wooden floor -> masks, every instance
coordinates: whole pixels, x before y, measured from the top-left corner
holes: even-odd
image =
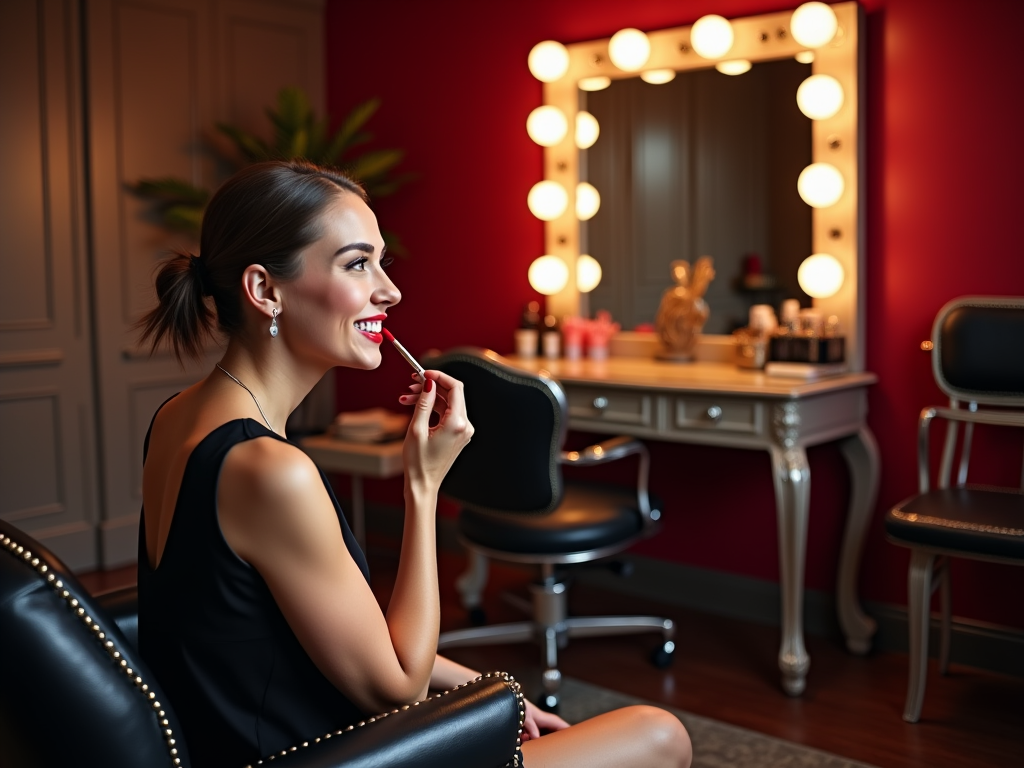
[[[671,617],[678,625],[676,661],[668,671],[656,670],[646,659],[657,643],[656,634],[572,641],[560,658],[563,674],[677,708],[885,768],[1000,768],[1024,765],[1024,681],[954,665],[948,678],[931,669],[921,722],[912,726],[901,721],[907,678],[907,656],[881,652],[863,659],[847,654],[838,642],[812,637],[806,638],[812,661],[806,694],[794,700],[780,691],[776,661],[779,630],[635,599],[576,583],[571,590],[570,609],[573,614],[649,613]],[[538,684],[540,653],[538,646],[523,644],[449,650],[449,656],[480,671],[501,670],[513,673],[529,690]],[[485,600],[489,622],[522,620],[524,615],[500,598],[501,591],[524,594],[529,571],[495,565]],[[469,626],[452,586],[465,561],[458,555],[445,553],[441,557],[442,629]],[[386,606],[397,564],[396,548],[371,540],[370,558],[374,592]],[[134,568],[83,577],[88,589],[101,592],[134,581]]]

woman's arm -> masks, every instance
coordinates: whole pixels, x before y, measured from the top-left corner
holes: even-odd
[[[313,462],[296,447],[272,439],[256,439],[235,446],[225,459],[218,489],[218,511],[225,538],[239,556],[258,570],[302,646],[325,676],[360,708],[371,713],[423,698],[433,669],[439,620],[435,533],[435,509],[438,486],[453,461],[472,435],[459,382],[432,370],[429,375],[448,390],[448,406],[436,427],[428,426],[437,386],[420,394],[405,442],[407,512],[397,581],[386,618],[345,546],[335,511]]]

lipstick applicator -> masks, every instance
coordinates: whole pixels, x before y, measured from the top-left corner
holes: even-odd
[[[403,345],[398,342],[389,330],[382,328],[382,333],[394,346],[401,355],[413,368],[421,382],[425,383],[426,379],[425,374],[425,370],[415,358],[405,349]]]

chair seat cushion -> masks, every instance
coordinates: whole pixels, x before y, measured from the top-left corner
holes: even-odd
[[[1024,560],[1024,494],[1013,490],[974,486],[938,489],[909,498],[892,509],[886,517],[886,529],[889,536],[901,543],[926,546],[958,551],[963,553]]]
[[[553,512],[541,514],[524,514],[495,512],[467,506],[462,509],[459,520],[460,531],[469,542],[494,550],[512,553],[546,555],[582,552],[626,543],[639,534],[642,526],[635,492],[617,487],[566,483],[563,501]]]

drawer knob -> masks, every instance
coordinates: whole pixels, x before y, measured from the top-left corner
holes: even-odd
[[[716,422],[721,418],[723,412],[720,406],[716,405],[711,405],[707,410],[707,415],[710,420]]]
[[[599,396],[593,399],[593,405],[594,409],[599,410],[603,410],[607,408],[609,404],[608,398],[603,396]]]

